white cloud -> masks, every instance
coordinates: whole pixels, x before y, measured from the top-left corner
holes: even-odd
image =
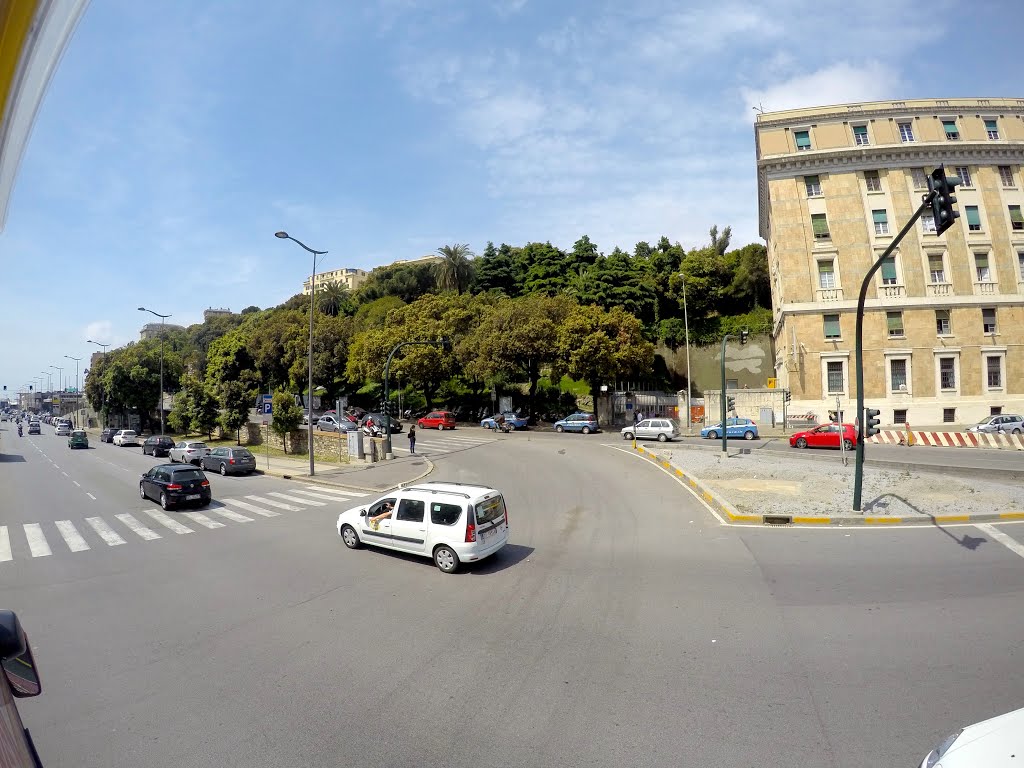
[[[113,339],[113,325],[111,321],[107,320],[99,320],[87,324],[83,330],[82,337],[83,341],[91,340],[106,344],[111,343]]]

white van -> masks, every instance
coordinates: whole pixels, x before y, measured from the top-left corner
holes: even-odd
[[[337,531],[348,548],[355,549],[365,544],[416,554],[433,559],[438,568],[445,573],[453,573],[462,562],[475,562],[494,554],[508,542],[508,523],[506,506],[501,493],[495,489],[482,486],[450,482],[429,481],[396,490],[367,505],[350,509],[340,514],[337,521]]]

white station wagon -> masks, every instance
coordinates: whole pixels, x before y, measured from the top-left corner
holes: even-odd
[[[488,487],[450,482],[428,481],[396,490],[367,505],[350,509],[340,514],[337,521],[337,530],[346,546],[355,549],[365,544],[411,553],[431,558],[443,573],[453,573],[461,563],[482,560],[500,550],[508,541],[508,522],[505,502],[500,492]]]

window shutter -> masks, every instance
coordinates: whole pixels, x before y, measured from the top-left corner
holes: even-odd
[[[896,280],[896,270],[894,257],[888,257],[881,263],[881,271],[883,280]]]
[[[875,223],[887,223],[887,214],[886,210],[873,210],[873,219]]]
[[[977,206],[966,206],[966,211],[968,224],[972,226],[976,226],[980,227],[980,215]]]
[[[826,338],[840,337],[840,323],[838,315],[824,315],[824,332]]]
[[[809,149],[811,145],[808,131],[798,131],[794,133],[797,149]]]
[[[996,131],[997,127],[996,120],[992,119],[987,119],[983,122],[985,122],[985,127],[987,131]]]
[[[1011,222],[1018,224],[1024,224],[1024,216],[1019,205],[1009,206],[1009,210]]]
[[[828,226],[826,216],[825,214],[812,214],[812,225],[813,233],[817,236],[823,236],[828,234]]]
[[[898,312],[887,312],[887,329],[891,332],[901,331],[903,328],[902,313]]]

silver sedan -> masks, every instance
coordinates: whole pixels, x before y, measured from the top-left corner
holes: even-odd
[[[168,457],[171,463],[179,462],[197,464],[210,450],[203,441],[179,441],[174,447],[169,450]]]

